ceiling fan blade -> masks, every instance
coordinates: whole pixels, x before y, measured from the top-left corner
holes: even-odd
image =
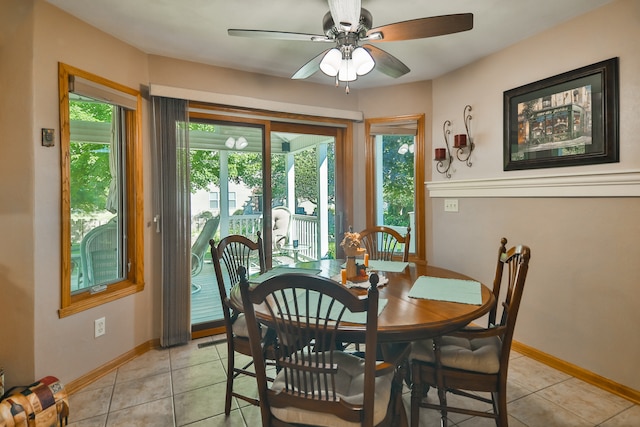
[[[331,48],[325,50],[302,66],[290,79],[305,79],[309,77],[319,70],[320,70],[320,64],[322,60],[327,53]]]
[[[287,32],[263,30],[235,29],[228,29],[228,35],[233,36],[268,39],[302,41],[324,41],[333,42],[334,40],[322,35]]]
[[[405,21],[386,25],[372,29],[367,32],[367,37],[371,37],[370,41],[394,41],[418,39],[455,33],[469,30],[473,28],[473,13],[466,13],[464,14],[457,14],[429,17]],[[375,38],[376,33],[381,33],[382,37]]]
[[[375,69],[391,77],[397,78],[411,71],[406,65],[392,55],[387,52],[372,45],[366,45],[361,46],[371,54],[375,62]]]
[[[342,29],[346,31],[355,31],[359,24],[361,12],[361,0],[328,0],[330,12],[335,25],[338,29]]]

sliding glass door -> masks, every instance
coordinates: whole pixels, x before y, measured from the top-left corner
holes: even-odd
[[[341,231],[341,226],[336,230],[336,212],[341,210],[340,202],[342,195],[336,193],[336,142],[343,132],[333,127],[315,126],[242,119],[192,113],[190,121],[191,203],[191,247],[192,279],[191,293],[192,330],[195,336],[205,335],[222,324],[222,314],[217,284],[209,250],[209,239],[217,241],[229,234],[241,234],[255,241],[259,230],[262,235],[268,268],[304,261],[335,257],[336,233]]]

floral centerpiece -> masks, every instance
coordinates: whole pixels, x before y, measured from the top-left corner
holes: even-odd
[[[347,278],[351,279],[357,277],[357,268],[355,260],[355,257],[364,253],[365,249],[361,247],[360,234],[356,232],[346,232],[340,245],[343,249],[346,257],[347,258],[346,267]]]

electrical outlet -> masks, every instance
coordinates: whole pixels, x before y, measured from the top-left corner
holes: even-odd
[[[104,317],[94,320],[95,338],[102,336],[106,333],[106,324],[105,317]]]
[[[445,199],[444,202],[444,211],[447,212],[458,212],[458,200],[456,199]]]

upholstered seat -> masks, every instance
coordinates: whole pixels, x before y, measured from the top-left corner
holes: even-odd
[[[364,359],[347,353],[336,351],[333,359],[337,367],[335,390],[338,397],[348,403],[355,405],[362,405],[364,397],[363,388],[365,371],[364,366]],[[271,412],[279,420],[294,424],[308,424],[309,420],[313,420],[313,425],[331,427],[352,427],[361,426],[360,422],[349,422],[329,412],[308,411],[297,407],[272,407]],[[378,424],[383,421],[386,415],[391,393],[391,386],[394,372],[375,378],[374,410],[373,425]],[[281,371],[274,380],[271,390],[276,393],[284,390],[286,386],[285,371]],[[313,381],[313,375],[304,375],[308,387]],[[324,384],[315,384],[315,388],[320,390],[324,389]],[[330,390],[334,389],[329,384]]]
[[[440,339],[441,364],[446,367],[491,374],[499,372],[500,364],[501,341],[498,337],[479,338],[473,339],[451,336],[445,336]],[[435,362],[435,356],[432,339],[413,342],[412,350],[409,359],[431,363]]]

